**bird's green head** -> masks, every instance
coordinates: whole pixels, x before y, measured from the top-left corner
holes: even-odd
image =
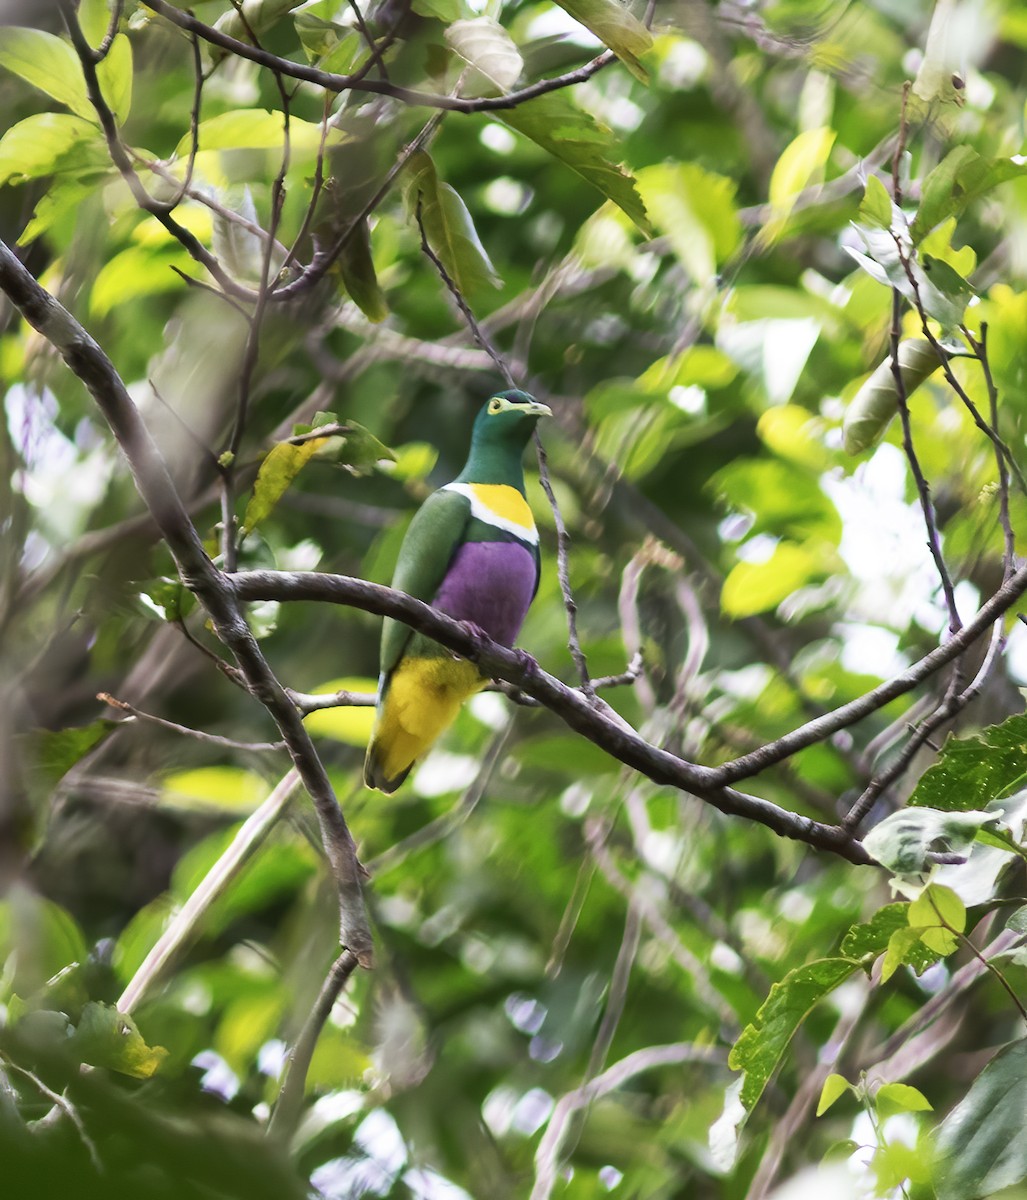
[[[500,482],[523,488],[521,456],[540,416],[552,415],[550,408],[523,391],[512,389],[492,394],[481,408],[474,422],[470,454],[466,466],[458,479],[467,482]]]

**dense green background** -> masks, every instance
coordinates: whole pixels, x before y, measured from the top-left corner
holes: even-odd
[[[69,1175],[86,1196],[304,1196],[307,1178],[328,1197],[740,1197],[985,1196],[1027,1177],[1019,947],[1022,873],[1024,718],[954,750],[914,797],[926,809],[981,809],[1005,794],[1006,847],[980,844],[916,910],[873,868],[856,868],[633,775],[547,713],[486,694],[470,704],[441,746],[395,797],[367,793],[358,782],[369,711],[339,708],[308,719],[371,875],[378,966],[355,976],[324,1031],[307,1082],[307,1109],[290,1147],[262,1139],[285,1044],[293,1042],[337,948],[334,902],[309,805],[298,795],[243,875],[202,919],[195,943],[135,1015],[142,1038],[119,1030],[110,1007],[168,921],[290,765],[284,753],[206,743],[138,718],[111,731],[98,691],[185,726],[245,742],[275,740],[272,722],[169,621],[184,600],[116,448],[82,385],[9,308],[0,307],[0,379],[5,390],[0,550],[2,833],[0,1128],[22,1196]],[[486,8],[523,54],[522,85],[584,63],[601,46],[569,13],[597,22],[630,62],[511,113],[448,113],[422,159],[404,171],[370,217],[370,254],[265,318],[239,475],[238,517],[269,447],[319,410],[363,425],[395,459],[354,438],[334,461],[311,459],[243,546],[242,565],[337,571],[385,583],[416,503],[461,467],[475,410],[500,382],[420,248],[411,183],[446,207],[430,235],[452,234],[455,188],[479,237],[449,244],[446,261],[520,381],[555,408],[543,435],[572,546],[569,570],[591,672],[616,674],[641,649],[644,676],[603,696],[648,739],[705,764],[727,760],[863,693],[937,645],[947,623],[897,420],[877,447],[849,456],[841,446],[844,407],[888,350],[892,294],[853,258],[885,194],[863,184],[876,171],[889,188],[905,80],[937,61],[907,105],[907,149],[897,162],[921,254],[942,263],[941,298],[977,331],[986,320],[1004,441],[1023,460],[1027,184],[1022,169],[1027,21],[1015,0],[952,4],[946,60],[928,2],[657,3],[649,48],[614,3],[509,3]],[[105,348],[145,414],[202,534],[216,549],[217,469],[236,408],[245,323],[226,301],[181,279],[210,280],[119,180],[87,105],[56,9],[9,14],[51,35],[0,32],[0,234]],[[913,439],[934,500],[964,620],[1001,583],[1003,545],[994,449],[937,373],[911,400]],[[279,92],[271,73],[207,51],[194,187],[266,227],[282,143]],[[194,78],[189,40],[140,4],[128,3],[104,84],[128,146],[183,177]],[[742,786],[786,808],[834,822],[924,711],[915,693]],[[374,686],[378,619],[345,608],[294,604],[255,610],[254,626],[281,681],[297,691]],[[353,90],[336,103],[329,187],[314,224],[328,237],[366,201],[431,111]],[[246,3],[250,24],[270,51],[344,70],[364,56],[347,3]],[[445,31],[482,11],[457,0],[415,0],[388,58],[392,82],[447,93],[463,70]],[[530,463],[528,493],[543,534],[543,584],[520,641],[550,672],[576,683],[556,572],[555,525]],[[307,84],[295,92],[280,241],[292,244],[310,201],[325,94]],[[616,1061],[661,1045],[698,1060],[647,1065],[570,1118],[559,1176],[545,1182],[554,1104]],[[963,738],[1021,711],[1027,640],[1012,617],[1007,651],[958,732]],[[175,213],[249,287],[259,255],[254,237],[188,197]],[[736,1148],[722,1110],[741,1065],[750,1117]],[[935,755],[927,747],[871,819],[900,810]],[[984,413],[989,399],[979,363],[962,359],[954,370]],[[108,20],[104,0],[86,0],[80,16],[95,46]],[[813,1116],[832,1068],[862,1092],[833,1091],[830,1112]],[[57,1112],[38,1084],[68,1093],[84,1131]],[[216,651],[201,613],[185,608],[191,638]],[[200,20],[231,22],[230,4],[194,3]],[[480,66],[510,48],[491,25]],[[1026,497],[1013,487],[1012,527],[1023,536]],[[394,19],[387,3],[367,13],[379,32]],[[925,865],[915,826],[912,876]],[[926,1139],[941,1127],[942,1167]]]

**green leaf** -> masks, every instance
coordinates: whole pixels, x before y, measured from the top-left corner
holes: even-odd
[[[909,801],[910,805],[952,811],[983,808],[993,800],[1007,796],[1019,786],[1027,776],[1027,715],[1017,714],[975,736],[960,739],[950,736],[944,744],[938,761],[922,775]]]
[[[880,178],[871,174],[867,179],[864,197],[859,210],[859,219],[863,224],[884,229],[890,228],[892,219],[892,199]]]
[[[918,241],[929,231],[959,209],[957,195],[964,190],[957,182],[958,173],[965,168],[973,175],[982,169],[983,159],[973,148],[967,145],[954,147],[927,176],[922,185],[920,203],[910,229],[914,241]]]
[[[45,986],[47,982],[71,964],[80,964],[86,962],[88,951],[84,936],[73,917],[61,906],[20,884],[14,884],[0,903],[0,960],[5,963],[4,973],[0,980],[0,997],[14,992],[22,996],[29,996]]]
[[[445,40],[484,80],[502,93],[507,93],[513,88],[522,73],[524,64],[520,53],[507,31],[491,17],[481,16],[473,19],[454,21],[445,31]]]
[[[307,0],[244,0],[240,7],[242,12],[233,9],[223,14],[215,23],[215,29],[239,40],[249,41],[252,35],[259,36],[272,28],[281,18],[302,5]],[[212,53],[216,60],[222,58],[226,52],[214,47]]]
[[[930,954],[929,965],[956,948],[953,944],[942,950],[934,950],[925,943],[922,937],[924,930],[907,926],[894,932],[889,939],[881,970],[881,982],[886,983],[899,968],[905,965],[917,970],[917,965],[923,963],[925,954]]]
[[[339,47],[344,45],[354,60],[362,43],[361,35],[357,29],[346,27],[305,12],[295,14],[294,24],[309,63],[317,61],[322,68],[347,73],[346,68],[341,68],[334,63],[329,69],[323,60],[329,55],[340,58]]]
[[[832,1073],[827,1077],[822,1088],[816,1111],[817,1118],[827,1112],[839,1098],[848,1091],[854,1090],[843,1076]]]
[[[860,966],[854,960],[843,958],[828,958],[815,961],[788,972],[784,979],[772,986],[769,996],[759,1010],[753,1023],[747,1026],[730,1052],[729,1067],[745,1071],[740,1101],[750,1112],[762,1093],[796,1030],[816,1003],[850,977]]]
[[[918,876],[933,868],[935,853],[960,854],[968,852],[978,830],[987,824],[999,821],[1002,814],[980,811],[960,812],[946,811],[921,807],[907,809],[887,817],[869,832],[864,840],[866,851],[882,865],[903,876]]]
[[[888,1083],[881,1086],[875,1094],[874,1099],[878,1114],[883,1118],[902,1112],[916,1112],[933,1111],[933,1107],[924,1095],[915,1087],[899,1083]]]
[[[110,1069],[138,1078],[149,1078],[156,1072],[169,1052],[163,1047],[148,1046],[131,1017],[118,1011],[115,1006],[91,1001],[84,1008],[72,1040],[72,1048],[82,1062]]]
[[[412,0],[411,5],[412,11],[420,16],[434,18],[447,24],[462,18],[472,15],[464,0]]]
[[[576,107],[566,95],[554,92],[526,102],[511,110],[492,113],[489,117],[528,138],[579,175],[625,212],[643,233],[650,234],[650,225],[633,177],[625,168],[606,157],[605,152],[611,148],[612,134],[589,115]]]
[[[85,726],[71,727],[55,731],[36,731],[27,735],[31,759],[35,768],[46,783],[56,785],[76,763],[108,737],[119,723],[108,719],[99,719]]]
[[[308,731],[315,736],[325,737],[362,748],[368,744],[376,710],[371,706],[342,706],[315,711],[309,714],[303,720]],[[353,677],[332,680],[316,688],[313,694],[329,694],[341,691],[348,691],[375,695],[377,690],[376,682],[370,678]]]
[[[796,196],[813,181],[819,179],[832,149],[837,135],[829,126],[802,131],[785,149],[774,166],[769,185],[768,198],[772,207],[779,210],[789,209]]]
[[[252,810],[268,796],[269,788],[264,779],[253,772],[231,766],[211,766],[173,773],[164,779],[161,790],[163,802],[179,808],[205,808],[231,812]]]
[[[87,42],[95,49],[99,47],[109,28],[111,13],[110,0],[81,0],[77,14],[79,23]]]
[[[1022,1118],[1027,1106],[1027,1040],[1020,1040],[1005,1047],[991,1060],[973,1083],[965,1097],[942,1123],[936,1138],[936,1170],[934,1184],[938,1200],[982,1200],[1027,1178],[1027,1125]]]
[[[228,111],[202,121],[198,127],[199,145],[203,150],[278,149],[284,145],[284,118],[281,112],[254,108]],[[290,148],[316,149],[321,139],[320,125],[291,116],[288,127]],[[188,157],[192,144],[192,134],[185,134],[179,142],[175,152],[178,157]]]
[[[843,424],[844,449],[848,454],[858,454],[874,446],[898,411],[898,390],[892,368],[892,360],[889,355],[866,379],[846,408]],[[932,344],[925,339],[913,338],[900,342],[898,350],[899,369],[906,399],[942,365]]]
[[[161,577],[149,582],[140,594],[146,606],[156,610],[157,614],[167,621],[178,621],[192,610],[195,604],[195,595],[187,589],[177,577]]]
[[[42,30],[12,26],[4,27],[0,43],[0,66],[6,67],[10,71],[86,120],[96,122],[96,114],[88,98],[85,82],[77,55],[69,43],[55,35]]]
[[[279,443],[272,447],[261,463],[245,513],[242,528],[248,532],[254,530],[274,509],[285,492],[302,469],[319,450],[325,448],[331,438],[312,438],[297,445],[286,442]]]
[[[341,273],[347,293],[371,322],[378,323],[384,320],[389,314],[388,306],[378,280],[372,255],[370,233],[367,220],[363,219],[357,225],[353,233],[344,244],[339,261]]]
[[[800,132],[781,154],[771,174],[768,195],[772,215],[761,230],[760,239],[765,245],[776,241],[786,230],[789,216],[799,195],[806,189],[822,181],[825,167],[837,136],[836,131],[827,126]]]
[[[652,35],[631,12],[615,0],[556,0],[560,7],[587,28],[625,64],[634,76],[644,83],[648,83],[648,74],[638,58],[652,48]]]
[[[811,471],[798,471],[794,464],[778,460],[738,457],[711,478],[709,485],[731,509],[752,515],[751,534],[766,533],[799,541],[817,540],[834,546],[840,541],[842,529],[838,512],[820,487],[818,476]]]
[[[694,163],[664,163],[643,168],[637,175],[637,185],[647,212],[657,230],[668,238],[677,256],[691,277],[701,284],[711,282],[720,267],[737,249],[742,237],[735,198],[736,186],[735,181],[709,171]]]
[[[931,884],[909,906],[907,917],[910,926],[929,927],[933,925],[940,925],[957,933],[964,932],[966,924],[966,909],[961,899],[952,889],[938,884]]]
[[[182,280],[171,268],[175,266],[183,270],[191,261],[187,253],[174,243],[161,246],[131,246],[107,259],[94,278],[90,294],[90,310],[95,316],[103,317],[120,306],[141,298],[176,290],[182,288]]]
[[[1020,156],[1012,158],[985,159],[969,146],[964,145],[955,148],[929,174],[923,184],[919,208],[910,229],[914,241],[918,242],[934,228],[948,217],[961,214],[967,207],[1001,184],[1023,176],[1027,171],[1027,162]]]
[[[74,115],[63,113],[41,113],[28,117],[9,128],[0,140],[0,185],[75,170],[102,170],[105,165],[106,149],[95,125]]]
[[[129,114],[131,106],[133,82],[133,57],[131,43],[127,36],[119,34],[114,40],[107,55],[97,66],[97,75],[102,95],[113,113],[118,124],[124,124]]]
[[[724,613],[733,618],[749,616],[775,608],[796,590],[827,575],[829,567],[824,555],[804,545],[783,541],[777,545],[769,559],[758,563],[744,561],[736,564],[725,579],[721,594],[721,606]]]
[[[417,151],[409,161],[408,205],[412,214],[420,207],[421,220],[427,242],[461,292],[471,292],[486,285],[499,286],[501,282],[479,238],[466,205],[455,190],[439,180],[433,161],[425,151]]]
[[[869,922],[852,926],[843,939],[840,948],[840,953],[845,956],[862,960],[864,967],[869,971],[870,962],[892,946],[892,937],[901,931],[905,931],[904,938],[893,947],[899,959],[891,969],[901,965],[909,965],[918,976],[939,960],[939,954],[925,946],[919,938],[909,938],[908,902],[897,902],[883,907],[876,912]]]
[[[960,324],[973,293],[969,284],[948,262],[942,266],[938,259],[925,254],[921,263],[907,251],[904,262],[891,231],[854,225],[868,252],[864,253],[851,246],[844,247],[850,255],[873,279],[885,286],[894,287],[913,304],[922,306],[926,315],[938,321],[944,331],[952,330]]]

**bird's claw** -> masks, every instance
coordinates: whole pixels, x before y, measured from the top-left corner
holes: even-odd
[[[536,659],[527,651],[517,647],[511,649],[516,657],[518,664],[527,679],[538,678],[541,669]]]

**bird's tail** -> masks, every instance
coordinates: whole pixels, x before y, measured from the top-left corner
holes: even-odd
[[[440,657],[403,659],[382,686],[375,723],[364,762],[364,781],[366,786],[388,793],[396,791],[415,764],[454,721],[464,701],[483,687],[486,681],[468,660]]]
[[[408,764],[396,774],[388,774],[395,755],[389,753],[378,738],[373,735],[368,746],[364,762],[363,777],[365,786],[387,793],[391,793],[397,790],[405,780],[413,766],[416,755],[410,757]]]

